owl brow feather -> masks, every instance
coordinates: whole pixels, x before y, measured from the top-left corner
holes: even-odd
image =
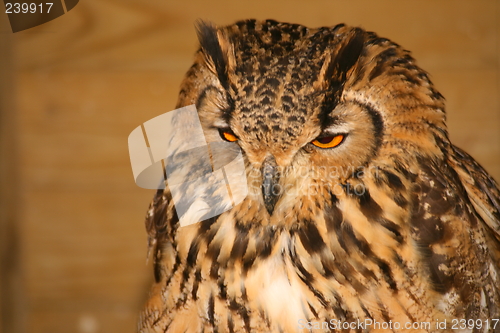
[[[337,53],[329,52],[326,56],[325,61],[322,67],[317,81],[315,84],[316,87],[321,88],[325,91],[325,96],[322,109],[319,118],[323,126],[328,120],[328,116],[337,104],[341,96],[348,73],[358,60],[364,48],[365,39],[365,35],[364,31],[358,28],[354,28],[346,38],[347,40]]]
[[[228,71],[231,64],[228,58],[228,53],[230,49],[230,43],[226,36],[218,32],[217,28],[211,23],[200,20],[196,23],[196,29],[202,52],[205,56],[210,69],[216,74],[223,88],[227,91],[229,90],[229,80]]]
[[[365,40],[365,32],[358,28],[354,28],[351,34],[352,35],[348,41],[339,51],[333,62],[336,65],[335,68],[327,70],[327,74],[331,74],[331,77],[339,77],[341,82],[344,82],[346,79],[347,73],[354,65],[358,60],[361,55],[364,46]]]
[[[224,91],[225,99],[227,107],[222,109],[222,116],[226,123],[228,123],[231,117],[232,110],[234,109],[234,101],[230,93],[231,84],[229,74],[229,72],[233,71],[236,65],[235,63],[234,48],[231,37],[227,35],[224,30],[217,29],[212,23],[199,20],[196,24],[197,33],[203,55],[209,70],[216,75]]]

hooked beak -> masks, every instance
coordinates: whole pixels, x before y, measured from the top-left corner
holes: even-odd
[[[264,161],[261,168],[262,180],[262,193],[265,206],[269,214],[272,215],[276,204],[281,195],[281,188],[279,182],[280,177],[277,164],[273,155],[268,155]]]

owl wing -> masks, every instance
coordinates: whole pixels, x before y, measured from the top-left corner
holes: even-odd
[[[174,237],[179,221],[173,205],[171,195],[167,188],[166,190],[161,189],[157,191],[149,207],[145,221],[146,230],[148,235],[148,258],[153,255],[154,275],[157,283],[161,280],[162,270],[161,265],[163,253],[162,249],[166,243],[174,244],[175,242]]]
[[[454,170],[456,171],[462,183],[473,206],[483,221],[487,230],[487,234],[491,239],[492,244],[494,247],[489,249],[493,253],[499,268],[500,266],[500,191],[498,185],[492,177],[469,155],[464,151],[457,147],[452,145],[453,154],[451,154],[449,161]]]
[[[445,313],[454,318],[496,318],[500,313],[500,290],[498,290],[498,278],[500,274],[500,192],[496,183],[474,159],[458,148],[451,145],[442,145],[442,150],[447,152],[445,160],[423,159],[419,161],[419,171],[414,183],[414,204],[411,221],[412,235],[423,259],[422,266],[425,270],[425,279],[436,294],[441,303],[445,304]]]

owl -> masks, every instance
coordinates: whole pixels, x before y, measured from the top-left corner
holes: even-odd
[[[245,20],[222,28],[202,21],[197,25],[200,47],[181,87],[177,108],[195,104],[207,143],[226,143],[241,150],[248,191],[241,201],[218,215],[181,227],[169,185],[157,191],[145,219],[156,280],[139,321],[140,332],[500,332],[500,192],[496,183],[474,159],[450,142],[447,131],[444,99],[408,51],[388,39],[362,29],[341,24],[331,27],[313,28],[270,20]],[[191,164],[185,172],[196,175],[196,164]]]

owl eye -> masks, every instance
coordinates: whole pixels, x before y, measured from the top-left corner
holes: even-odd
[[[231,131],[227,129],[219,129],[219,133],[222,139],[229,142],[234,142],[238,140],[238,137]]]
[[[345,134],[337,134],[335,135],[331,135],[318,138],[312,141],[311,143],[316,146],[320,148],[333,148],[341,144],[345,138]]]

